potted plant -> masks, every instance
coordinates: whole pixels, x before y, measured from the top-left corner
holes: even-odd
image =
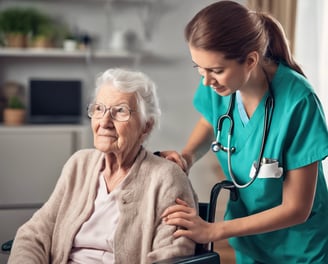
[[[53,47],[54,45],[55,38],[56,38],[59,30],[59,26],[57,25],[55,21],[46,15],[41,13],[36,13],[34,18],[32,32],[31,31],[32,38],[30,43],[32,47],[46,48]]]
[[[55,34],[55,24],[49,16],[33,8],[26,8],[12,7],[2,11],[0,14],[0,29],[4,35],[6,46],[13,47],[24,47],[28,45],[40,47],[38,46],[51,46],[52,39]]]
[[[4,36],[6,46],[13,47],[25,47],[27,43],[27,36],[29,32],[30,28],[30,12],[24,9],[16,7],[12,7],[4,10],[0,13],[0,29]]]
[[[65,37],[63,41],[63,49],[66,51],[74,51],[76,50],[78,45],[77,36],[69,32],[68,32]]]
[[[53,46],[53,39],[55,35],[55,28],[53,24],[49,21],[44,21],[37,25],[36,30],[33,34],[32,41],[32,47],[44,48],[48,48]]]
[[[20,125],[24,123],[25,121],[25,117],[26,113],[25,106],[21,99],[17,96],[15,95],[9,98],[7,107],[4,110],[3,115],[4,124],[7,125]]]

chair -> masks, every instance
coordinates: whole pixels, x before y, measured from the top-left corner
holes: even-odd
[[[213,251],[213,242],[207,244],[196,244],[196,248],[194,256],[181,257],[177,257],[158,261],[152,264],[202,264],[220,264],[220,258],[219,254]],[[214,185],[211,191],[210,199],[209,203],[199,203],[199,215],[205,220],[212,223],[215,221],[215,215],[217,200],[219,194],[222,189],[226,189],[230,191],[230,200],[235,201],[238,199],[238,194],[237,189],[233,183],[229,181],[225,180]]]

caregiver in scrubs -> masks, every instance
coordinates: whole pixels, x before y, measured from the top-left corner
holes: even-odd
[[[238,188],[239,196],[238,200],[228,202],[224,221],[209,223],[202,220],[195,210],[178,198],[176,204],[167,208],[162,217],[167,224],[181,226],[175,233],[175,237],[185,236],[201,243],[228,239],[236,254],[237,263],[328,263],[328,193],[321,161],[328,156],[328,133],[324,114],[319,100],[301,69],[292,58],[283,29],[279,23],[269,15],[249,10],[236,2],[228,1],[220,1],[201,10],[188,24],[185,29],[185,36],[188,43],[192,60],[201,77],[199,86],[194,97],[194,106],[202,115],[181,153],[174,151],[161,151],[161,156],[176,162],[186,171],[212,147],[227,178],[234,181]],[[230,118],[225,117],[222,122],[218,122],[219,117],[229,114]]]

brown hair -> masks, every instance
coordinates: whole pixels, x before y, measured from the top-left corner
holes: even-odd
[[[305,75],[300,67],[294,60],[290,51],[285,33],[280,23],[270,15],[265,13],[252,11],[241,5],[232,1],[219,1],[208,6],[197,13],[187,25],[185,29],[185,37],[189,44],[196,48],[224,53],[227,59],[236,59],[242,64],[250,52],[256,51],[266,59],[270,59],[277,62],[281,61],[285,63],[290,67],[301,74]]]

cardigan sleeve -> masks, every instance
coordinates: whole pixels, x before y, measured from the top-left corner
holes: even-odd
[[[160,181],[158,183],[157,197],[155,198],[157,211],[158,212],[156,220],[157,224],[153,241],[152,251],[148,255],[148,260],[152,262],[173,257],[193,255],[195,248],[195,242],[185,237],[174,238],[173,235],[177,228],[176,226],[171,226],[164,223],[160,217],[163,211],[169,206],[175,204],[176,198],[180,198],[187,202],[192,207],[197,208],[198,199],[187,176],[176,164],[173,164],[169,171],[165,172],[164,177],[160,177]]]

